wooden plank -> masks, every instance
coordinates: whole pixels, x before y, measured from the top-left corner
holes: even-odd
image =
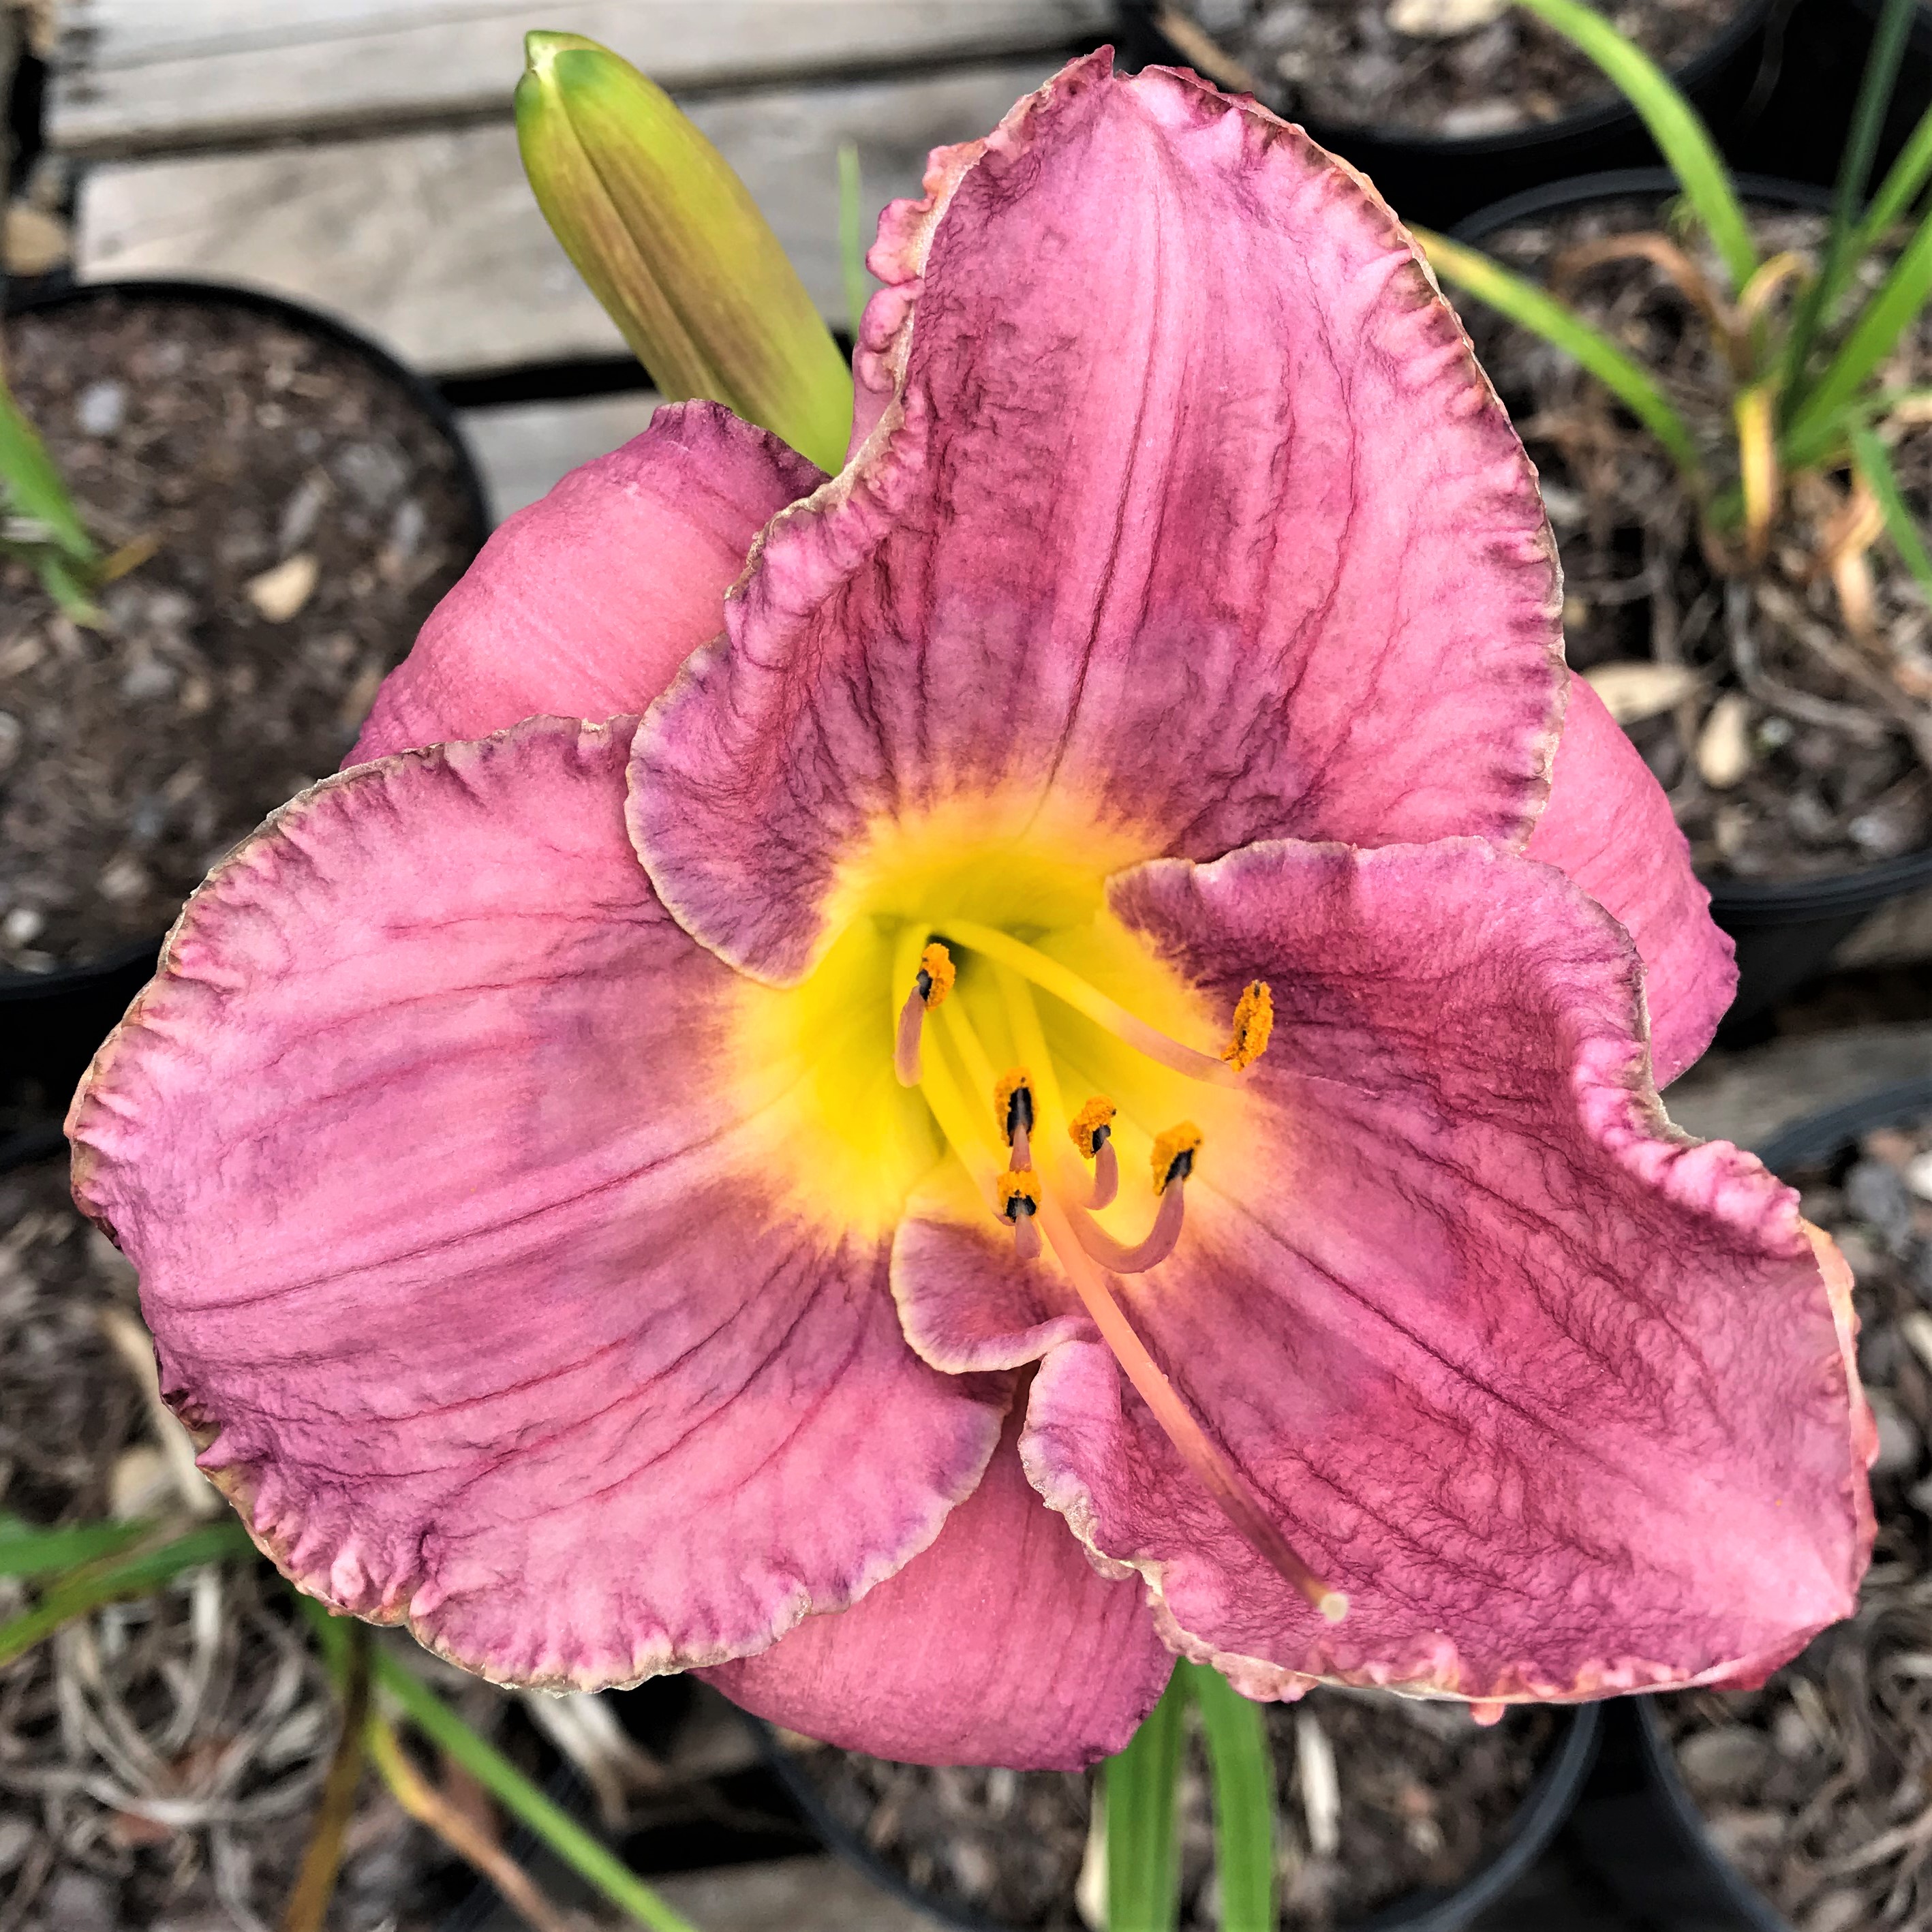
[[[50,110],[50,140],[57,148],[82,157],[202,150],[303,135],[404,129],[507,116],[526,28],[547,18],[522,0],[74,0]],[[1113,14],[1108,0],[574,0],[567,25],[625,53],[674,91],[704,91],[1004,57],[1056,50],[1107,31]]]
[[[439,374],[466,373],[623,352],[621,340],[551,237],[524,179],[512,128],[496,124],[302,149],[96,166],[86,172],[79,202],[78,262],[81,278],[188,274],[262,286],[341,315],[419,366]],[[949,70],[920,80],[863,82],[723,97],[692,106],[693,117],[738,168],[826,314],[842,326],[845,307],[837,248],[836,148],[842,138],[858,142],[871,212],[893,196],[916,194],[929,146],[980,135],[1052,70],[1040,62]]]
[[[497,522],[545,494],[566,472],[614,449],[644,430],[662,398],[653,392],[641,390],[609,396],[498,406],[460,411],[458,418],[482,474],[494,515]]]

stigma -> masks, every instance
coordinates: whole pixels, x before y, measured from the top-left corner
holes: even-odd
[[[946,945],[935,941],[924,947],[912,988],[899,1012],[893,1061],[898,1083],[908,1088],[918,1086],[922,1077],[922,1040],[924,1016],[928,1010],[941,1006],[955,984],[957,970]]]

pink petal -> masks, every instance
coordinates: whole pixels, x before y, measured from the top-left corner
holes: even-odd
[[[136,1262],[166,1390],[262,1545],[301,1586],[342,1609],[410,1624],[427,1643],[493,1678],[590,1688],[760,1648],[810,1610],[842,1607],[924,1547],[980,1476],[1008,1402],[1007,1378],[944,1377],[913,1358],[898,1332],[884,1248],[802,1216],[770,1178],[772,1114],[731,1052],[742,984],[688,940],[652,899],[623,835],[621,803],[632,720],[597,728],[544,718],[495,738],[363,766],[303,794],[212,875],[171,938],[161,971],[98,1058],[70,1112],[77,1198]]]
[[[736,1702],[785,1727],[874,1756],[917,1762],[1079,1768],[1123,1748],[1165,1688],[1174,1658],[1156,1634],[1138,1581],[1110,1581],[1099,1574],[1064,1524],[1028,1484],[1015,1450],[1020,1424],[1017,1406],[979,1490],[952,1514],[933,1546],[847,1612],[811,1618],[767,1651],[703,1673]]]
[[[1690,1143],[1664,1121],[1646,1076],[1636,961],[1622,930],[1554,872],[1477,841],[1364,853],[1287,844],[1250,848],[1207,868],[1161,861],[1113,883],[1114,909],[1211,996],[1264,978],[1276,1000],[1274,1041],[1253,1078],[1252,1130],[1203,1153],[1175,1257],[1122,1292],[1124,1303],[1196,1414],[1215,1432],[1305,1561],[1352,1600],[1345,1622],[1326,1624],[1234,1534],[1094,1342],[1070,1342],[1048,1355],[1036,1381],[1022,1451],[1034,1481],[1100,1552],[1141,1568],[1155,1587],[1162,1632],[1191,1655],[1224,1664],[1256,1695],[1293,1694],[1312,1676],[1396,1684],[1475,1699],[1588,1696],[1662,1682],[1761,1676],[1854,1604],[1874,1527],[1863,1471],[1876,1438],[1850,1361],[1852,1320],[1843,1275],[1822,1273],[1790,1190],[1729,1144]]]
[[[1636,750],[1587,682],[1573,678],[1548,805],[1526,848],[1528,855],[1564,872],[1624,926],[1643,959],[1654,1076],[1660,1088],[1670,1083],[1701,1055],[1732,998],[1736,982],[1733,943],[1710,920],[1709,895],[1691,871],[1688,841],[1676,825],[1668,800]]]
[[[724,594],[742,573],[754,537],[777,510],[818,486],[822,473],[778,440],[712,403],[697,402],[658,408],[646,430],[619,449],[571,472],[546,496],[508,518],[425,623],[409,657],[384,682],[349,764],[438,742],[480,738],[534,714],[598,718],[640,711],[664,689],[688,652],[722,631]]]
[[[1072,64],[982,143],[935,156],[936,203],[890,211],[874,262],[901,279],[872,304],[860,360],[874,409],[884,370],[899,382],[851,467],[774,524],[718,645],[698,652],[640,732],[634,768],[633,836],[667,902],[704,942],[766,977],[796,976],[824,940],[823,902],[836,870],[879,822],[995,793],[1041,824],[1058,814],[1108,825],[1133,853],[1212,856],[1256,836],[1334,837],[1371,844],[1464,832],[1520,841],[1546,792],[1562,676],[1554,553],[1527,460],[1405,232],[1360,177],[1264,111],[1171,71],[1114,80],[1105,52]]]

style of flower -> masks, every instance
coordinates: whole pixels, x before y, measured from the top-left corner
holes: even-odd
[[[1072,64],[984,140],[934,153],[923,199],[883,219],[848,466],[832,479],[713,405],[684,405],[505,525],[383,689],[351,766],[289,804],[210,876],[73,1106],[76,1196],[137,1262],[166,1390],[261,1545],[301,1586],[501,1681],[592,1688],[698,1666],[747,1706],[848,1746],[932,1761],[1074,1765],[1121,1745],[1182,1652],[1268,1698],[1329,1678],[1496,1705],[1678,1682],[1752,1682],[1850,1607],[1872,1534],[1846,1270],[1754,1158],[1673,1130],[1654,1093],[1701,1051],[1731,992],[1730,965],[1659,788],[1561,654],[1558,571],[1529,464],[1408,238],[1363,179],[1268,113],[1174,71],[1118,80],[1104,54]]]

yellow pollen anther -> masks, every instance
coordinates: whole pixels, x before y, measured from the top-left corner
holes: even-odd
[[[1270,991],[1265,982],[1251,982],[1240,997],[1233,1018],[1231,1041],[1220,1056],[1238,1071],[1246,1068],[1266,1051],[1272,1028],[1273,1013]]]
[[[1041,1196],[1040,1181],[1037,1172],[1030,1169],[1004,1171],[997,1178],[994,1184],[1000,1216],[1010,1221],[1016,1220],[1022,1214],[1036,1214]]]
[[[941,1005],[954,986],[957,972],[946,946],[936,941],[926,946],[920,958],[918,983],[925,1005],[930,1010]]]
[[[1192,1122],[1184,1122],[1160,1133],[1154,1142],[1151,1160],[1154,1190],[1157,1196],[1163,1192],[1171,1180],[1186,1177],[1192,1172],[1204,1138],[1201,1130]]]
[[[1023,1067],[1011,1070],[995,1083],[993,1096],[994,1117],[1001,1135],[1010,1145],[1018,1130],[1031,1130],[1036,1113],[1032,1083],[1028,1070]]]
[[[1110,1125],[1118,1111],[1114,1103],[1102,1096],[1090,1098],[1081,1108],[1069,1124],[1069,1133],[1083,1159],[1090,1161],[1095,1158],[1100,1144],[1110,1131]]]

